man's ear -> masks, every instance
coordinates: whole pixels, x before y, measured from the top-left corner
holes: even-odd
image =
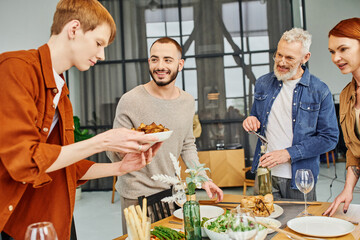
[[[79,21],[77,20],[73,20],[69,22],[67,27],[67,31],[69,39],[75,39],[77,32],[81,29],[81,25]]]
[[[309,58],[310,60],[311,53],[309,52],[303,57],[303,61],[302,59],[301,63],[304,64],[307,62],[308,62]]]
[[[179,72],[183,69],[184,65],[184,61],[186,61],[184,59],[180,59],[179,61],[178,70]]]

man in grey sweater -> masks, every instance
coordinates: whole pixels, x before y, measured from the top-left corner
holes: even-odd
[[[150,48],[149,69],[152,79],[150,82],[136,87],[122,96],[117,107],[113,128],[137,128],[142,123],[149,125],[153,122],[160,124],[173,131],[171,137],[165,141],[154,158],[153,163],[148,165],[139,171],[129,173],[118,178],[116,188],[120,195],[122,210],[130,205],[137,204],[137,197],[143,195],[148,196],[159,192],[169,188],[170,186],[159,181],[152,180],[151,177],[156,174],[165,174],[171,176],[175,176],[175,170],[170,159],[170,152],[177,158],[181,156],[187,166],[200,165],[193,134],[193,119],[195,111],[195,103],[193,97],[189,94],[175,86],[175,82],[177,75],[182,69],[184,65],[184,59],[181,59],[182,54],[182,50],[179,44],[171,38],[166,37],[156,40]],[[223,197],[223,191],[218,187],[210,180],[202,184],[202,188],[206,190],[207,194],[211,198],[217,195],[217,199],[221,201]],[[108,152],[108,155],[112,162],[120,161],[123,157],[118,154],[113,152]],[[126,232],[125,221],[123,215],[123,232]]]

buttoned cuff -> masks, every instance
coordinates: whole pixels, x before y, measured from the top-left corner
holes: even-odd
[[[301,159],[302,159],[302,154],[299,148],[296,145],[288,148],[286,148],[286,149],[289,153],[291,160],[291,162],[295,162]]]
[[[41,144],[39,144],[39,148],[35,155],[34,155],[33,159],[37,166],[38,170],[38,174],[35,178],[33,183],[33,187],[36,188],[42,187],[52,181],[51,177],[46,173],[46,171],[56,160],[59,155],[61,150],[61,146],[57,145],[51,145],[47,144],[46,148],[42,148]]]
[[[76,170],[77,182],[77,186],[84,184],[89,180],[80,180],[85,174],[93,164],[95,164],[96,163],[88,160],[82,160],[76,163]]]

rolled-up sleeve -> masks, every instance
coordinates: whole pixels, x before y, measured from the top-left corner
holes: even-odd
[[[356,166],[360,167],[360,158],[356,158],[350,150],[347,150],[346,155],[346,169],[350,166]]]

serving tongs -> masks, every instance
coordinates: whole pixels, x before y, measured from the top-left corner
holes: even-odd
[[[258,132],[253,131],[249,131],[249,133],[255,134],[260,140],[263,146],[264,144],[266,150],[268,144],[268,140],[263,136],[262,135],[257,133]],[[256,172],[259,166],[260,161],[259,161],[256,167]]]
[[[268,140],[263,136],[254,131],[250,131],[248,132],[254,134],[261,140],[262,144],[267,145],[268,144]]]

